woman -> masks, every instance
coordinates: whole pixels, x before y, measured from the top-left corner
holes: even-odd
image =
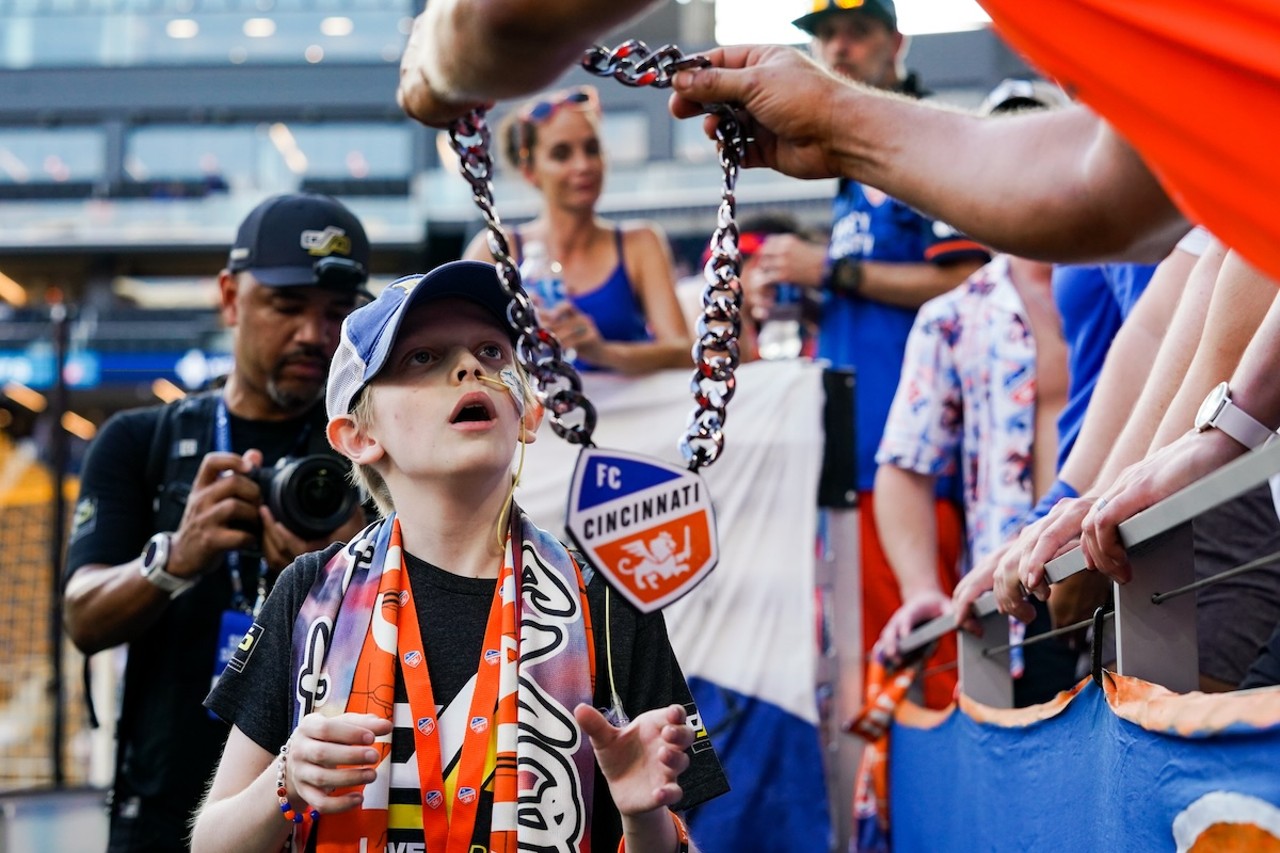
[[[536,219],[506,233],[516,262],[522,261],[526,247],[538,242],[546,247],[548,257],[558,264],[568,299],[540,311],[541,322],[587,366],[635,375],[663,369],[692,366],[690,335],[675,294],[674,270],[669,246],[656,225],[636,222],[615,224],[599,218],[594,210],[602,192],[604,165],[600,136],[601,111],[595,88],[585,86],[557,92],[526,104],[505,121],[500,132],[507,158],[544,197],[543,209]],[[464,257],[490,262],[494,260],[482,231],[470,244]]]

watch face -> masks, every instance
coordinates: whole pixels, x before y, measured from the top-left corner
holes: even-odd
[[[1221,382],[1208,394],[1197,412],[1195,423],[1197,429],[1203,430],[1212,426],[1213,419],[1218,415],[1228,397],[1228,386],[1226,382]]]

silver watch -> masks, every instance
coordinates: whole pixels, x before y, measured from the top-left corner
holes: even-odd
[[[168,532],[161,532],[154,535],[148,542],[143,552],[140,573],[148,582],[169,594],[174,599],[192,585],[195,581],[170,574],[166,569],[170,553],[172,534]]]
[[[1235,404],[1230,397],[1230,390],[1227,382],[1222,382],[1211,391],[1202,403],[1195,417],[1195,428],[1201,432],[1215,428],[1220,430],[1234,440],[1251,450],[1260,447],[1276,437],[1276,432],[1268,428]]]

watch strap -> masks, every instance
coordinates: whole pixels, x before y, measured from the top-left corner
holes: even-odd
[[[1217,414],[1211,419],[1209,425],[1219,429],[1239,443],[1250,449],[1257,449],[1276,437],[1276,433],[1251,416],[1227,397]]]

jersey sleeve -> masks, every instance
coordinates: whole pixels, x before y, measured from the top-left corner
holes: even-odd
[[[151,442],[160,408],[121,412],[108,419],[92,442],[82,467],[79,492],[73,516],[66,561],[68,576],[86,564],[119,565],[137,557],[152,534],[152,486],[145,481]]]
[[[992,254],[986,247],[965,235],[943,221],[922,217],[921,225],[924,230],[924,257],[927,262],[942,266],[962,261],[974,260],[985,262],[990,260]]]

